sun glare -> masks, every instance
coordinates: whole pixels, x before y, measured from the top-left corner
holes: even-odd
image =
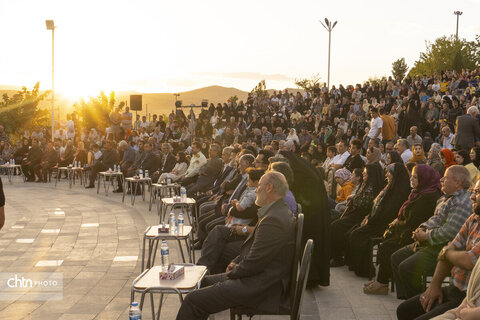
[[[69,100],[76,101],[82,98],[87,101],[90,97],[95,97],[99,95],[102,90],[107,93],[111,92],[108,89],[88,83],[88,81],[84,81],[78,80],[80,81],[73,81],[68,83],[64,85],[58,84],[56,91],[63,96]]]

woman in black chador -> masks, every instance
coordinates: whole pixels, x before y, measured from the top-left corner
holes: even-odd
[[[408,172],[405,166],[399,163],[393,163],[386,167],[386,174],[388,182],[386,187],[381,191],[374,201],[372,209],[362,222],[360,226],[354,228],[349,236],[346,253],[346,260],[351,270],[355,271],[358,276],[370,277],[371,265],[369,250],[369,243],[371,238],[382,236],[388,226],[397,216],[398,211],[403,204],[407,199],[411,189]]]
[[[308,239],[313,239],[314,243],[314,249],[307,286],[313,287],[317,285],[328,286],[330,274],[329,272],[330,244],[330,209],[327,195],[323,181],[320,177],[315,168],[307,161],[301,158],[292,152],[281,151],[281,153],[289,162],[294,174],[294,180],[293,184],[290,188],[294,195],[297,202],[301,204],[304,216],[303,237],[302,249]]]

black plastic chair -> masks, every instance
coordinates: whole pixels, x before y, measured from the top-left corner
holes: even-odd
[[[295,281],[291,286],[291,299],[290,308],[288,309],[281,308],[276,315],[290,315],[290,320],[298,320],[300,317],[300,311],[305,290],[308,278],[312,255],[313,247],[313,240],[309,239],[306,243],[301,262],[299,271]],[[238,319],[242,320],[242,315],[246,315],[250,317],[250,319],[255,315],[271,315],[273,314],[247,308],[240,307],[230,308],[230,319],[235,320],[235,315]]]

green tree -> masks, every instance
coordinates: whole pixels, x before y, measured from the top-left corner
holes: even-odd
[[[37,82],[32,91],[28,91],[26,87],[21,87],[23,88],[11,97],[6,94],[3,95],[3,101],[0,101],[0,122],[5,128],[7,132],[16,135],[21,135],[25,129],[30,129],[35,126],[49,126],[49,111],[47,110],[38,108],[38,104],[48,95],[50,94],[50,91],[46,91],[40,95],[39,90],[40,82]]]
[[[403,58],[397,60],[392,63],[392,75],[394,78],[395,79],[399,78],[402,79],[406,76],[408,69],[409,68],[405,61],[405,58],[401,57]]]
[[[311,78],[295,79],[295,85],[300,88],[304,89],[304,90],[313,94],[314,88],[320,84],[320,81],[321,77],[317,74],[311,76]]]
[[[102,90],[97,97],[90,97],[88,102],[83,99],[83,98],[74,104],[74,107],[78,115],[83,127],[88,129],[93,128],[107,128],[110,124],[109,115],[112,111],[114,107],[115,103],[115,93],[111,91],[110,96],[107,96]],[[125,106],[124,102],[120,102],[118,107],[120,110]]]
[[[268,98],[268,92],[266,88],[266,84],[265,80],[261,80],[258,84],[258,85],[253,88],[251,92],[252,95],[255,101],[255,102],[259,102],[263,101],[267,96]]]
[[[454,36],[447,37],[443,35],[443,37],[436,39],[434,43],[426,42],[426,51],[421,53],[419,60],[415,61],[414,66],[410,71],[409,74],[415,76],[425,74],[432,74],[447,70],[452,70],[461,71],[461,69],[474,69],[480,66],[480,60],[479,56],[480,52],[480,41],[479,36],[476,36],[476,41],[468,41],[465,39],[456,40]]]

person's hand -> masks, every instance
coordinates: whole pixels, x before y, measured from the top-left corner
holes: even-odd
[[[441,288],[437,286],[431,285],[430,285],[424,293],[420,295],[420,302],[425,312],[429,312],[437,299],[439,304],[442,304],[443,300],[443,294]]]
[[[245,235],[245,234],[242,229],[246,226],[245,225],[237,224],[233,225],[232,224],[231,228],[234,228],[235,232],[236,232],[236,234],[240,236]]]
[[[212,194],[212,190],[208,190],[206,193],[207,196],[211,196]]]
[[[230,203],[232,206],[236,206],[237,205],[239,201],[236,199],[234,199],[230,201]]]
[[[413,233],[412,238],[417,241],[421,242],[425,242],[427,240],[427,236],[425,231],[424,230],[419,228]]]
[[[227,204],[223,203],[225,204],[222,204],[221,211],[222,215],[225,215],[226,213]]]
[[[469,307],[467,301],[465,297],[464,299],[461,304],[461,305],[456,308],[455,314],[456,318],[461,319],[462,319],[462,310]]]
[[[230,272],[236,265],[234,262],[232,262],[227,266],[226,271],[226,273]]]
[[[398,222],[398,218],[396,218],[396,219],[392,221],[389,225],[389,227],[391,227],[395,226]]]

